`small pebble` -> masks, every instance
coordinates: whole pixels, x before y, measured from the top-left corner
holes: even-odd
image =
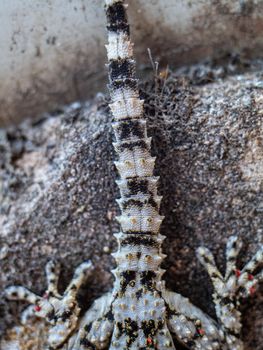
[[[110,252],[110,248],[108,246],[104,246],[103,249],[104,254],[105,253],[109,253]]]
[[[8,246],[5,244],[4,244],[0,251],[0,260],[2,260],[6,258],[8,254]]]

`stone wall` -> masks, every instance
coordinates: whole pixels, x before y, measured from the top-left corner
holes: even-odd
[[[0,41],[0,125],[14,123],[26,117],[35,117],[48,110],[54,110],[60,105],[77,100],[84,100],[105,87],[105,70],[103,69],[105,61],[105,22],[102,0],[2,0],[0,7],[0,20],[1,24]],[[263,42],[263,0],[178,0],[133,0],[129,2],[129,14],[135,46],[137,60],[141,68],[149,65],[147,47],[151,49],[153,57],[163,64],[173,67],[188,63],[196,62],[209,56],[220,57],[230,52],[250,56],[262,56]]]

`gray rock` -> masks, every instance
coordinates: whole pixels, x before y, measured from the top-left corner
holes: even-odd
[[[210,77],[216,72],[210,70],[207,75],[211,83],[185,77],[178,78],[175,74],[162,72],[152,81],[146,82],[142,88],[148,122],[149,133],[153,138],[153,154],[157,156],[156,174],[160,175],[160,192],[163,196],[162,211],[166,218],[162,226],[162,233],[168,236],[163,247],[167,256],[164,266],[167,270],[165,277],[168,287],[190,298],[194,303],[214,317],[211,295],[212,289],[206,273],[196,259],[195,250],[200,244],[209,247],[214,253],[220,268],[224,270],[224,248],[229,235],[237,234],[245,241],[239,263],[245,263],[255,251],[262,240],[263,208],[263,147],[262,132],[263,122],[262,73],[256,71],[229,77],[224,80]],[[45,289],[44,264],[54,256],[62,262],[61,290],[66,286],[75,267],[84,260],[91,259],[97,270],[83,292],[83,302],[86,308],[97,297],[110,288],[113,280],[110,271],[115,264],[109,252],[114,251],[116,244],[112,234],[119,229],[114,218],[118,211],[115,199],[118,195],[113,164],[114,154],[112,146],[111,119],[104,96],[100,95],[94,100],[85,104],[75,104],[54,115],[46,115],[37,122],[25,122],[17,127],[2,130],[0,143],[1,157],[0,256],[0,282],[1,288],[11,284],[22,284],[41,294]],[[260,350],[262,345],[262,295],[258,294],[244,305],[244,337],[247,350]],[[21,304],[2,301],[0,319],[2,331],[15,322],[21,309]]]

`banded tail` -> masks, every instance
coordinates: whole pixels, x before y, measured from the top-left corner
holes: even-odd
[[[113,144],[119,159],[115,162],[120,178],[117,183],[120,190],[121,198],[117,200],[121,210],[121,214],[117,219],[121,226],[121,233],[116,235],[122,248],[132,245],[143,245],[154,248],[159,249],[164,237],[159,235],[159,229],[164,217],[159,214],[161,198],[157,193],[157,184],[158,178],[153,175],[155,160],[151,155],[151,138],[147,136],[146,121],[144,117],[144,102],[139,96],[138,83],[135,72],[135,61],[133,55],[133,45],[130,40],[129,27],[127,20],[125,5],[121,1],[107,0],[106,9],[108,36],[108,45],[106,45],[109,63],[109,90],[111,98],[110,108],[114,119],[112,124],[116,140]],[[160,260],[153,263],[157,268],[164,256],[159,253]],[[119,256],[118,251],[115,256],[120,267],[125,261],[118,261]],[[149,267],[149,263],[141,263],[144,269]]]

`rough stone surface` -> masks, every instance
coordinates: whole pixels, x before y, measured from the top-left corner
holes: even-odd
[[[165,71],[156,73],[154,79],[143,84],[141,94],[145,98],[149,132],[153,139],[153,154],[157,156],[156,174],[160,175],[160,192],[163,196],[162,211],[166,218],[161,230],[167,237],[163,248],[168,257],[165,262],[167,286],[189,297],[194,303],[214,317],[210,286],[207,275],[195,258],[195,249],[202,244],[210,248],[216,256],[220,268],[224,270],[224,250],[227,237],[238,233],[245,243],[239,262],[244,263],[256,250],[262,240],[263,208],[263,94],[262,69],[229,76],[229,68],[205,66],[197,66],[176,74]],[[111,121],[105,97],[99,94],[94,100],[85,104],[76,103],[52,115],[45,115],[35,123],[28,121],[15,128],[2,129],[0,139],[0,189],[0,282],[1,288],[11,284],[23,284],[41,294],[45,289],[44,265],[52,256],[60,259],[63,265],[61,288],[65,287],[76,265],[86,259],[92,259],[97,271],[86,287],[83,303],[88,307],[94,298],[111,288],[112,278],[110,271],[115,264],[109,252],[114,251],[116,244],[112,234],[119,229],[114,219],[118,211],[115,199],[118,195],[113,160]],[[262,295],[259,291],[254,298],[244,305],[244,337],[247,350],[262,350]],[[16,321],[22,304],[2,302],[0,313],[1,332]]]

